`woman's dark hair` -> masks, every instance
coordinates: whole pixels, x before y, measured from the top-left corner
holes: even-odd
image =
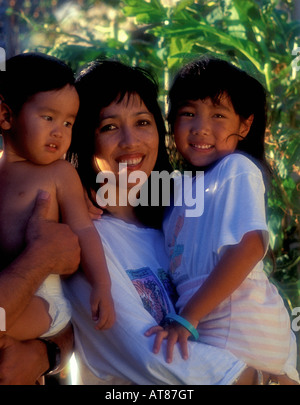
[[[10,108],[14,114],[18,114],[24,104],[36,93],[60,89],[67,85],[74,85],[75,79],[73,72],[64,62],[52,56],[36,52],[30,52],[17,55],[7,60],[5,72],[1,73],[0,78],[0,92],[5,102]]]
[[[168,119],[171,131],[173,132],[177,111],[183,104],[189,100],[194,100],[210,98],[213,102],[217,103],[223,95],[229,96],[235,112],[243,119],[247,119],[250,115],[254,114],[254,119],[249,132],[247,136],[238,143],[237,150],[244,152],[258,160],[262,164],[262,168],[268,172],[269,170],[265,157],[265,145],[264,143],[267,120],[267,112],[266,93],[264,88],[259,81],[227,61],[215,58],[205,56],[197,60],[192,62],[183,67],[177,74],[169,93],[169,112]]]
[[[80,106],[73,132],[72,142],[68,155],[68,159],[75,162],[79,174],[83,184],[89,194],[90,199],[95,203],[90,192],[92,190],[97,191],[100,185],[96,183],[96,176],[94,165],[95,131],[99,125],[100,115],[100,111],[115,101],[121,103],[125,96],[137,94],[145,104],[147,108],[154,116],[159,136],[159,146],[157,162],[153,170],[158,171],[166,170],[171,171],[165,144],[165,137],[166,131],[163,117],[158,102],[158,86],[154,77],[147,71],[139,67],[131,67],[126,65],[121,62],[112,60],[94,61],[86,68],[81,71],[76,80],[76,86],[80,99]],[[151,219],[149,226],[160,226],[162,211],[160,207],[145,207],[137,206],[136,211],[142,221],[145,223]],[[157,216],[157,224],[153,223],[154,216]],[[151,214],[147,211],[151,208]]]

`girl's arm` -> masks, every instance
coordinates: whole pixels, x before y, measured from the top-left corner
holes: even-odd
[[[228,247],[219,262],[210,275],[199,289],[189,301],[183,309],[180,315],[185,318],[196,327],[201,319],[209,313],[236,290],[259,261],[264,257],[265,251],[262,235],[260,231],[252,231],[245,234],[239,244]]]
[[[265,251],[262,234],[260,231],[252,231],[245,234],[239,244],[227,247],[225,252],[220,260],[212,272],[203,284],[187,303],[179,315],[184,318],[196,328],[200,320],[213,310],[237,289],[258,262],[263,258]],[[174,323],[164,330],[159,327],[154,327],[147,331],[145,335],[149,336],[156,333],[156,337],[153,348],[155,354],[159,351],[163,339],[168,338],[167,347],[167,362],[171,362],[173,357],[174,343],[179,342],[182,358],[187,359],[188,355],[188,349],[187,340],[190,335],[189,331],[179,324]]]
[[[111,327],[115,319],[113,304],[110,291],[111,287],[111,283],[102,244],[100,237],[93,224],[88,212],[83,189],[80,179],[75,169],[67,162],[62,160],[57,162],[58,174],[59,182],[56,181],[58,202],[63,222],[69,225],[73,232],[77,234],[81,250],[81,265],[89,281],[93,288],[91,298],[92,316],[94,320],[98,319],[97,328],[99,329]]]

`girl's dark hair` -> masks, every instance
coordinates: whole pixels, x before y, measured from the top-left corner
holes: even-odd
[[[253,114],[254,118],[250,129],[246,137],[238,143],[237,150],[245,153],[256,160],[255,162],[262,171],[266,186],[270,187],[271,183],[272,171],[266,159],[265,152],[265,133],[267,122],[267,108],[266,93],[264,88],[260,82],[241,69],[224,60],[205,56],[184,66],[177,74],[169,93],[169,112],[168,119],[171,131],[173,132],[177,111],[183,104],[189,100],[195,100],[209,98],[217,104],[223,95],[228,95],[235,111],[242,119],[246,119]],[[269,246],[268,254],[271,259],[275,271],[276,265],[274,255]]]
[[[17,55],[7,60],[5,72],[1,73],[0,78],[0,93],[4,99],[5,103],[10,107],[14,114],[18,114],[23,106],[34,94],[45,91],[58,90],[69,84],[74,85],[75,80],[73,72],[64,62],[52,56],[36,52],[30,52]]]
[[[81,71],[76,80],[76,86],[80,99],[80,107],[74,128],[71,146],[67,157],[71,161],[75,162],[79,174],[83,184],[89,194],[90,198],[95,205],[95,202],[90,192],[92,190],[97,191],[100,185],[96,183],[96,176],[94,165],[95,131],[99,125],[100,111],[115,101],[121,103],[125,96],[130,95],[137,94],[145,104],[147,108],[154,116],[159,136],[159,146],[157,162],[153,170],[158,171],[166,170],[171,171],[165,144],[165,135],[166,133],[164,121],[158,102],[158,86],[154,77],[147,71],[139,67],[131,67],[126,65],[121,62],[113,60],[103,60],[101,61],[94,61]],[[138,206],[136,209],[137,214],[143,222],[151,226],[160,226],[162,211],[160,207],[144,207]],[[157,223],[152,222],[155,216],[157,217]],[[147,212],[151,208],[151,215]],[[149,188],[151,182],[148,181]],[[150,223],[147,222],[151,219]]]
[[[235,111],[242,119],[247,119],[250,115],[254,114],[254,119],[248,135],[238,143],[237,150],[244,152],[253,157],[261,163],[263,169],[268,173],[269,167],[265,158],[265,145],[264,143],[267,120],[267,112],[266,93],[264,88],[259,81],[240,69],[225,60],[205,56],[197,60],[192,62],[183,67],[178,73],[175,78],[169,93],[169,106],[170,106],[168,119],[171,131],[173,130],[178,108],[188,100],[195,100],[208,98],[217,103],[223,95],[229,96]]]

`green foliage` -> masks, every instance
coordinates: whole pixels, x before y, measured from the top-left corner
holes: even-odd
[[[53,54],[69,62],[75,71],[84,64],[99,57],[114,57],[133,64],[145,66],[156,73],[162,89],[161,96],[162,105],[166,110],[165,97],[174,73],[183,64],[205,53],[229,60],[259,79],[268,91],[270,110],[266,143],[268,157],[274,173],[271,189],[268,194],[268,223],[270,230],[270,243],[276,257],[277,271],[272,275],[289,307],[300,306],[299,271],[299,187],[300,165],[298,158],[300,150],[299,140],[300,114],[300,72],[292,68],[293,59],[292,50],[300,46],[300,23],[291,18],[292,2],[275,0],[201,0],[196,1],[186,0],[131,0],[115,1],[113,10],[109,3],[89,0],[84,7],[77,6],[74,18],[67,14],[62,18],[50,13],[48,21],[37,20],[22,11],[16,12],[26,20],[31,33],[30,40],[24,35],[28,48],[32,49],[36,48]],[[170,156],[178,164],[177,156],[169,138]],[[271,273],[271,264],[267,261],[267,268]],[[113,17],[107,17],[113,11]]]

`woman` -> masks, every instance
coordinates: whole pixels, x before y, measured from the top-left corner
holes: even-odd
[[[163,354],[152,354],[153,339],[144,336],[145,331],[154,323],[162,324],[167,313],[174,311],[171,300],[172,293],[166,272],[167,266],[162,233],[157,229],[161,222],[161,209],[144,206],[133,207],[148,186],[145,182],[142,191],[137,192],[137,185],[129,182],[129,176],[144,172],[150,179],[151,171],[170,170],[164,143],[165,130],[157,99],[157,88],[152,78],[142,69],[128,67],[118,62],[106,61],[95,63],[81,73],[77,81],[77,89],[80,95],[81,105],[71,148],[82,181],[95,205],[99,187],[96,181],[96,173],[112,172],[114,180],[104,181],[103,176],[98,180],[106,190],[107,205],[101,219],[94,223],[101,236],[112,283],[112,292],[116,313],[116,323],[110,330],[98,332],[90,320],[89,307],[90,285],[80,271],[65,282],[65,292],[73,306],[73,318],[76,352],[82,379],[84,384],[228,384],[236,382],[252,384],[257,382],[257,373],[226,351],[197,343],[190,342],[190,358],[182,363],[180,352],[176,348],[172,365],[166,362]],[[123,165],[128,165],[125,175]],[[140,180],[139,188],[143,187]],[[136,200],[131,197],[134,193]]]

